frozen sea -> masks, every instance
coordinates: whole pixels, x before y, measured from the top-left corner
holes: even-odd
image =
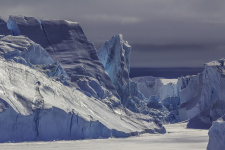
[[[144,134],[139,136],[127,138],[116,138],[102,139],[88,140],[66,141],[40,142],[35,142],[13,143],[6,143],[0,144],[0,149],[3,150],[206,150],[207,145],[208,141],[208,130],[192,129],[187,129],[186,127],[187,123],[184,122],[182,123],[166,125],[167,133],[162,135],[160,134]]]

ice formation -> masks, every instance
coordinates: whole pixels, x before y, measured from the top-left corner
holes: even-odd
[[[120,104],[120,100],[116,90],[104,68],[98,58],[93,44],[88,41],[78,23],[69,22],[64,20],[42,20],[41,24],[33,17],[10,16],[7,24],[13,35],[1,35],[0,42],[0,138],[0,142],[14,141],[14,142],[42,140],[40,141],[93,138],[126,137],[146,132],[151,133],[165,133],[165,129],[159,121],[152,116],[134,113],[128,110]]]
[[[54,61],[59,62],[64,70],[66,71],[70,78],[73,84],[75,84],[83,91],[88,95],[92,96],[96,98],[104,99],[104,101],[110,105],[117,106],[120,104],[119,97],[104,68],[98,58],[94,45],[89,41],[87,39],[80,25],[76,22],[72,22],[64,20],[44,20],[39,21],[33,17],[14,16],[10,16],[7,24],[9,28],[13,31],[13,35],[24,35],[28,37],[33,41],[39,44],[44,48],[45,48]]]
[[[209,142],[207,148],[207,150],[223,150],[225,146],[225,133],[224,135],[225,131],[225,116],[222,117],[217,120],[218,121],[213,122],[213,124],[209,131],[208,136],[209,134]]]
[[[105,68],[106,71],[111,79],[113,84],[114,84],[119,95],[121,99],[122,104],[126,107],[135,112],[138,112],[146,110],[145,109],[144,101],[143,101],[143,105],[141,100],[143,100],[144,100],[144,96],[140,93],[135,82],[132,82],[129,77],[130,65],[129,58],[130,60],[131,47],[128,43],[127,41],[124,41],[121,34],[112,37],[110,41],[106,41],[106,42],[98,51],[98,56],[102,63]]]

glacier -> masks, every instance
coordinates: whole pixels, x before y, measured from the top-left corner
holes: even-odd
[[[64,20],[43,20],[39,21],[33,17],[14,16],[10,16],[7,24],[3,21],[4,28],[1,28],[0,45],[0,142],[46,141],[57,140],[69,140],[91,138],[126,137],[136,135],[143,133],[165,133],[165,129],[160,121],[156,118],[155,114],[148,115],[132,112],[121,104],[121,99],[109,76],[98,58],[96,49],[92,43],[88,41],[82,29],[78,23]],[[135,84],[130,87],[133,87],[133,93],[138,92]]]

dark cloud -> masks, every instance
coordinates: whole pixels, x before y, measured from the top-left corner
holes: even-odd
[[[225,37],[225,1],[217,0],[114,0],[112,1],[100,0],[17,0],[0,0],[0,14],[6,20],[10,14],[18,15],[33,16],[38,18],[57,19],[66,19],[79,22],[82,26],[89,39],[95,43],[98,49],[106,40],[111,39],[111,36],[119,33],[123,34],[125,39],[133,46],[133,51],[131,55],[131,65],[137,67],[151,67],[155,66],[160,67],[174,67],[179,66],[198,67],[208,61],[225,57],[224,49]]]

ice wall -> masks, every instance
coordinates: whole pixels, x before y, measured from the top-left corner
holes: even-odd
[[[71,82],[88,95],[92,96],[96,98],[104,99],[104,101],[110,105],[116,106],[120,105],[119,96],[114,86],[111,82],[109,77],[97,56],[96,50],[93,44],[89,41],[87,39],[82,29],[78,23],[64,20],[41,20],[40,22],[36,19],[32,17],[10,16],[9,18],[8,25],[15,35],[25,35],[35,42],[39,44],[46,49],[54,61],[58,61],[69,76]]]

